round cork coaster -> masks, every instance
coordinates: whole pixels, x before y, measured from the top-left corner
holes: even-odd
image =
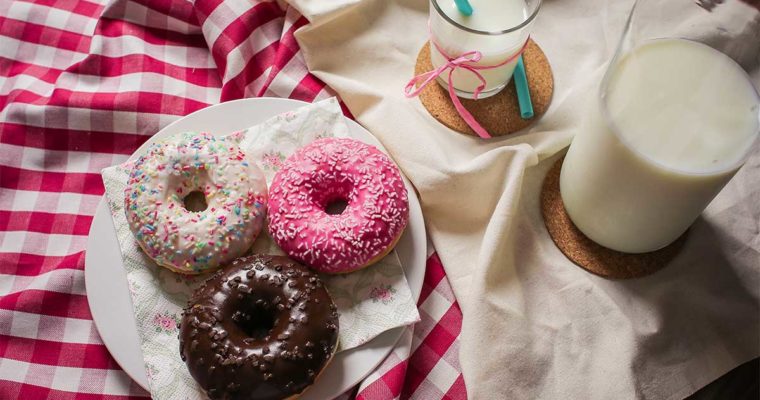
[[[612,250],[597,244],[582,233],[572,222],[565,210],[560,191],[560,173],[564,156],[550,169],[544,181],[540,200],[544,222],[552,239],[558,247],[569,259],[582,268],[597,275],[607,278],[616,279],[628,279],[641,277],[652,274],[666,266],[679,252],[683,246],[688,231],[673,243],[666,247],[652,252],[636,254],[624,253]]]
[[[513,79],[502,91],[497,94],[487,98],[476,100],[460,98],[463,105],[484,128],[493,136],[502,136],[516,132],[530,125],[541,117],[548,108],[552,98],[554,85],[552,71],[547,58],[538,45],[531,38],[523,54],[523,59],[526,70],[534,112],[534,116],[529,119],[521,119],[518,101]],[[458,132],[478,136],[458,114],[450,98],[447,90],[437,83],[430,83],[420,94],[420,98],[423,105],[433,117],[446,126]],[[430,46],[428,42],[423,45],[418,55],[415,67],[415,76],[433,70],[430,58]]]

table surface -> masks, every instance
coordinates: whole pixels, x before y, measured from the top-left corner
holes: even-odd
[[[148,395],[126,376],[108,353],[93,325],[84,287],[84,250],[89,227],[103,189],[99,173],[102,168],[122,162],[155,132],[175,119],[211,104],[246,97],[270,96],[312,101],[333,96],[326,86],[308,72],[292,33],[308,21],[291,8],[282,8],[275,2],[169,1],[94,1],[35,0],[0,3],[0,188],[0,399],[143,398]],[[419,305],[422,322],[406,331],[390,357],[358,387],[342,397],[373,399],[400,397],[465,399],[466,395],[458,361],[458,338],[462,316],[437,256],[430,257]]]
[[[269,96],[314,101],[334,95],[329,88],[308,72],[294,37],[295,30],[309,22],[291,7],[282,8],[275,2],[232,2],[198,0],[194,3],[167,0],[109,1],[26,0],[0,3],[0,398],[111,399],[144,398],[149,395],[126,376],[107,351],[96,330],[87,304],[84,283],[84,246],[97,203],[103,193],[100,169],[122,162],[152,134],[183,115],[218,102],[246,97]],[[458,357],[462,315],[437,255],[430,255],[419,305],[422,322],[407,330],[389,358],[358,387],[341,397],[362,399],[421,398],[465,399],[466,395]],[[694,398],[758,398],[758,361],[744,365],[696,394]]]

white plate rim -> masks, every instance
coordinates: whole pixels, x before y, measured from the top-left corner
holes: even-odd
[[[129,293],[115,232],[106,201],[102,197],[91,224],[85,256],[85,281],[87,297],[94,323],[105,345],[125,372],[142,387],[147,390],[147,380]],[[403,332],[403,326],[385,332],[366,344],[337,354],[316,383],[300,398],[304,399],[322,399],[339,395],[357,384],[376,368],[391,351]],[[424,223],[420,206],[410,182],[404,177],[405,183],[410,194],[410,222],[397,247],[400,257],[404,261],[404,270],[415,300],[419,299],[424,276],[427,253],[427,242]],[[194,112],[176,120],[155,134],[131,155],[130,160],[143,153],[152,142],[179,130],[189,130],[181,127],[194,119],[207,118],[240,107],[271,107],[278,110],[236,129],[217,131],[218,134],[229,133],[263,121],[274,115],[310,104],[299,100],[263,97],[243,99],[213,105]],[[346,119],[350,129],[351,136],[374,145],[387,153],[382,144],[364,128],[353,120]],[[91,266],[104,264],[110,267],[117,276],[101,276],[103,271]],[[115,286],[113,291],[99,288],[105,279]],[[114,309],[125,312],[125,305],[128,317],[124,318],[111,314]],[[113,249],[117,251],[108,258],[99,249]],[[115,293],[120,293],[122,298],[121,304],[114,304]],[[121,326],[117,328],[112,323],[117,318]]]

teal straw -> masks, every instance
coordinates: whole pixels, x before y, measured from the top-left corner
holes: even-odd
[[[528,83],[522,55],[518,59],[516,67],[514,71],[514,77],[520,111],[521,117],[523,119],[528,119],[533,118],[534,114]]]
[[[460,13],[466,16],[471,16],[473,12],[473,7],[469,4],[468,0],[454,0],[457,7]]]

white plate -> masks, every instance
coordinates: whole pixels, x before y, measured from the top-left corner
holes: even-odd
[[[85,278],[88,300],[94,322],[106,346],[119,364],[138,384],[147,390],[148,384],[124,269],[121,260],[120,250],[106,201],[101,198],[89,233],[85,263]],[[266,98],[252,98],[223,103],[200,110],[178,120],[161,130],[135,152],[132,159],[145,152],[148,145],[157,139],[173,134],[186,131],[206,131],[221,135],[244,129],[262,122],[275,115],[296,109],[309,103],[288,99]],[[390,352],[402,333],[403,327],[385,332],[366,344],[337,354],[319,379],[305,394],[302,399],[328,399],[338,396],[358,383],[372,371]],[[413,188],[408,181],[404,178],[409,193],[410,215],[408,226],[396,248],[415,299],[419,299],[425,268],[427,245],[423,217]],[[352,120],[347,120],[351,136],[384,150],[381,144],[364,128]]]

